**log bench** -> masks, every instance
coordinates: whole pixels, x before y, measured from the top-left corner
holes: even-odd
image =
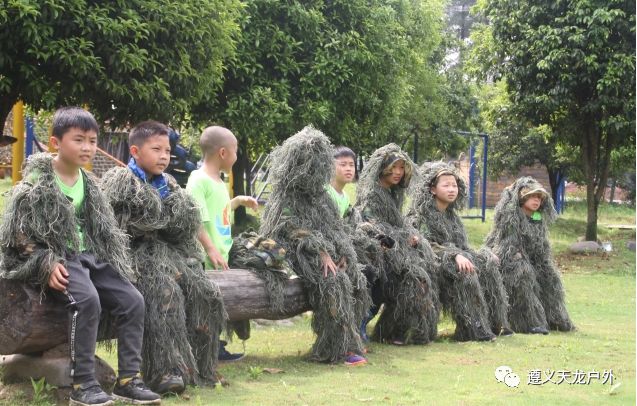
[[[0,361],[5,381],[45,377],[48,383],[60,387],[70,386],[70,360],[68,354],[67,335],[68,317],[64,304],[53,299],[49,295],[41,299],[39,289],[24,283],[0,278]],[[284,312],[274,312],[270,309],[268,297],[262,280],[249,270],[233,269],[223,272],[208,272],[208,278],[219,286],[230,322],[260,318],[274,320],[285,319],[302,313],[310,309],[301,281],[295,277],[290,278],[285,289]],[[102,360],[96,359],[96,376],[105,389],[113,385],[116,373]],[[105,340],[115,337],[100,337]]]

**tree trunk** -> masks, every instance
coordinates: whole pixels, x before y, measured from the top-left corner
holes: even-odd
[[[67,312],[63,303],[56,301],[49,295],[41,299],[39,289],[21,282],[4,279],[0,279],[0,354],[28,353],[45,351],[66,342],[67,338]],[[310,309],[301,280],[297,278],[288,279],[285,291],[284,313],[276,313],[270,309],[268,297],[262,280],[253,272],[246,270],[232,270],[221,272],[208,272],[209,279],[219,286],[230,321],[246,320],[254,318],[275,319],[284,319],[304,312]]]
[[[245,195],[245,175],[248,165],[248,161],[246,147],[246,142],[241,142],[237,152],[237,160],[233,166],[232,170],[233,174],[233,195],[236,196]],[[239,206],[234,212],[234,220],[235,224],[240,225],[245,223],[247,218],[246,208],[243,206]]]
[[[7,117],[11,111],[16,100],[13,96],[0,97],[0,131],[1,129],[0,136],[4,135],[5,125]],[[7,134],[10,135],[12,134]]]

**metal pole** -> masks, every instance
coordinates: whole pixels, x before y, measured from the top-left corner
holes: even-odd
[[[21,170],[24,158],[24,148],[25,144],[24,139],[25,128],[24,117],[24,105],[22,101],[18,101],[13,107],[13,135],[17,141],[12,146],[12,181],[15,186],[22,178]]]
[[[26,117],[26,137],[25,156],[28,157],[33,154],[33,147],[35,142],[34,123],[33,119],[30,117]]]
[[[475,147],[472,140],[470,142],[470,149],[469,156],[470,154],[469,175],[469,209],[474,208],[475,204],[474,192],[475,178],[474,172],[475,168]]]
[[[484,223],[486,220],[486,207],[487,175],[488,150],[489,137],[486,134],[482,136],[484,141],[483,150],[483,168],[482,191],[482,222]]]

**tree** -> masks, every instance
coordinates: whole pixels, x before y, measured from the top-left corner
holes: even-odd
[[[333,142],[347,144],[359,152],[367,152],[406,133],[401,117],[418,95],[414,83],[433,73],[422,69],[439,40],[438,33],[442,12],[441,2],[426,2],[414,0],[359,0],[309,1],[247,0],[240,22],[242,33],[235,56],[229,65],[221,91],[195,107],[192,114],[195,120],[210,119],[233,130],[239,141],[238,161],[233,169],[235,194],[244,193],[249,163],[259,152],[265,152],[310,122],[323,130]],[[235,220],[240,221],[243,213],[238,210]]]
[[[634,2],[615,0],[550,0],[530,1],[508,0],[480,0],[478,10],[489,22],[488,30],[492,39],[487,47],[478,47],[484,50],[494,50],[493,54],[484,55],[479,59],[484,61],[495,60],[497,64],[483,67],[497,79],[505,79],[512,104],[533,126],[547,125],[563,145],[567,145],[580,153],[579,165],[587,183],[587,217],[586,240],[597,240],[597,210],[607,182],[612,151],[628,143],[635,130],[635,27]]]
[[[17,100],[21,99],[35,109],[44,108],[51,109],[64,104],[87,105],[97,117],[113,126],[150,118],[167,121],[178,120],[187,114],[190,106],[217,89],[221,82],[224,61],[232,56],[238,28],[236,21],[240,5],[238,0],[187,0],[176,2],[149,0],[98,1],[66,0],[23,0],[7,2],[0,9],[0,117],[4,118]]]

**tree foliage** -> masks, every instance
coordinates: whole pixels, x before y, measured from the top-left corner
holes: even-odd
[[[0,112],[4,118],[16,100],[22,99],[34,109],[45,108],[51,109],[63,104],[88,104],[93,113],[114,125],[151,118],[167,121],[184,117],[193,104],[217,89],[221,81],[224,61],[234,54],[234,39],[238,32],[236,21],[240,7],[239,0],[185,0],[174,2],[151,0],[87,1],[78,0],[4,1],[0,11]]]
[[[597,208],[608,178],[612,151],[627,143],[635,131],[635,27],[634,2],[615,0],[535,1],[483,0],[478,3],[478,11],[489,20],[489,28],[480,34],[485,41],[476,47],[483,52],[476,58],[484,63],[482,71],[496,80],[500,78],[506,82],[508,95],[515,110],[533,126],[547,125],[560,143],[580,152],[579,163],[587,183],[588,219],[586,239],[596,239]]]

